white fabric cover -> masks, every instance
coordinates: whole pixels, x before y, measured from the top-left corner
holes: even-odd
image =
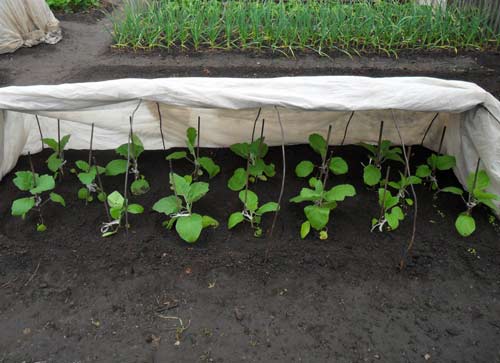
[[[286,144],[306,143],[311,132],[326,133],[329,124],[333,125],[332,145],[340,143],[351,111],[356,111],[347,133],[346,144],[377,141],[380,121],[385,120],[384,138],[400,144],[393,120],[397,121],[406,145],[420,144],[425,130],[434,116],[440,112],[425,140],[424,146],[437,150],[443,125],[448,126],[442,152],[456,156],[457,166],[454,171],[463,186],[468,173],[473,172],[478,158],[482,159],[481,168],[487,171],[492,181],[491,191],[500,195],[500,102],[483,89],[473,83],[418,77],[376,78],[345,76],[323,76],[319,77],[291,77],[267,79],[203,78],[125,79],[91,83],[67,84],[52,86],[7,87],[0,90],[0,126],[0,172],[0,178],[13,168],[22,153],[37,152],[41,149],[40,137],[34,114],[39,116],[44,137],[56,137],[56,117],[61,119],[62,134],[72,134],[68,148],[88,149],[91,123],[95,123],[94,149],[112,149],[128,140],[129,118],[139,104],[133,120],[134,131],[143,141],[147,149],[162,149],[156,101],[161,105],[166,147],[184,146],[185,129],[189,126],[196,126],[198,116],[201,116],[201,145],[211,147],[221,147],[249,139],[258,108],[262,107],[261,117],[266,119],[265,140],[272,145],[281,144],[281,134],[277,118],[278,110],[284,126]]]
[[[13,52],[22,46],[29,47],[43,42],[45,43],[54,44],[62,39],[61,31],[59,27],[59,23],[44,0],[0,0],[0,54]]]

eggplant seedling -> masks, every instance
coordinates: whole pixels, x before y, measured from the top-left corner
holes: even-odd
[[[303,209],[307,220],[301,224],[301,230],[300,235],[303,240],[310,232],[311,228],[318,231],[322,240],[328,238],[327,226],[329,219],[330,211],[337,207],[337,202],[343,201],[347,197],[352,197],[356,195],[355,188],[349,184],[343,184],[335,186],[328,190],[326,187],[328,178],[330,171],[335,175],[340,175],[348,173],[348,165],[342,157],[332,157],[332,153],[328,156],[328,147],[331,131],[331,125],[328,130],[328,135],[326,140],[319,134],[310,134],[309,141],[311,148],[321,156],[322,160],[321,165],[316,166],[310,161],[306,160],[299,163],[295,170],[297,176],[302,177],[307,177],[313,172],[315,168],[319,168],[319,178],[313,177],[309,178],[309,184],[310,188],[302,188],[300,194],[289,200],[294,203],[312,202]]]
[[[387,160],[391,160],[400,162],[404,164],[404,161],[401,156],[402,152],[401,148],[397,147],[392,147],[390,140],[382,140],[384,122],[382,121],[380,125],[379,137],[377,145],[374,145],[363,143],[358,144],[369,151],[369,163],[366,165],[363,164],[363,179],[365,184],[369,186],[374,186],[380,183],[382,176],[382,164]]]
[[[125,159],[116,159],[109,162],[106,166],[106,175],[111,176],[121,175],[127,172],[127,164],[129,168],[128,172],[134,175],[134,180],[129,187],[133,195],[141,195],[147,193],[150,188],[149,182],[145,178],[144,176],[140,174],[139,167],[139,158],[144,150],[143,144],[139,137],[131,132],[131,135],[129,139],[130,143],[126,143],[121,145],[115,150],[117,154],[123,157]],[[130,164],[128,160],[130,156]]]
[[[205,182],[192,182],[192,176],[181,176],[172,172],[170,174],[170,185],[175,194],[160,199],[154,204],[152,209],[157,212],[167,215],[168,219],[163,224],[167,229],[171,229],[174,225],[177,232],[182,239],[189,243],[193,243],[197,241],[203,229],[210,227],[216,228],[219,223],[213,218],[207,215],[202,215],[193,212],[193,205],[207,194],[209,190],[209,184]]]
[[[90,166],[87,161],[79,160],[75,163],[78,169],[77,176],[79,180],[84,186],[78,190],[78,198],[87,202],[92,202],[94,199],[94,193],[100,202],[104,202],[106,199],[106,193],[101,189],[96,181],[97,174],[101,175],[105,173],[106,169],[100,166]]]
[[[447,187],[440,190],[440,191],[455,194],[461,196],[465,204],[467,209],[458,216],[455,222],[455,226],[458,233],[463,236],[466,237],[470,236],[476,229],[476,223],[474,218],[472,215],[472,211],[477,205],[482,204],[491,209],[494,213],[498,213],[498,207],[492,202],[500,200],[500,196],[486,191],[490,184],[490,179],[485,170],[479,170],[480,159],[478,161],[476,171],[468,175],[466,182],[468,193],[468,199],[463,198],[464,192],[461,188],[455,187]]]
[[[141,205],[137,204],[128,204],[127,199],[122,196],[122,194],[117,191],[113,191],[112,193],[107,196],[107,202],[109,206],[109,210],[110,216],[114,219],[111,221],[103,224],[101,228],[102,237],[107,237],[116,234],[122,225],[122,221],[126,213],[137,214],[143,213],[144,209]],[[126,221],[125,226],[126,229],[130,228]]]
[[[188,148],[189,155],[184,151],[173,152],[166,157],[166,160],[174,160],[185,159],[194,165],[194,170],[192,174],[193,179],[197,179],[198,177],[203,175],[203,169],[208,173],[210,179],[216,176],[220,171],[220,167],[209,157],[199,157],[199,131],[191,127],[186,130],[186,144]],[[198,124],[198,130],[200,129],[199,122]]]
[[[46,161],[48,167],[50,171],[54,173],[55,177],[64,175],[63,168],[67,161],[64,158],[64,150],[66,146],[69,141],[71,135],[66,135],[61,138],[60,135],[60,119],[57,120],[58,126],[58,136],[57,140],[50,138],[42,138],[43,143],[49,147],[53,152]]]
[[[268,202],[259,207],[259,200],[257,194],[250,190],[246,190],[239,191],[239,198],[245,208],[240,212],[235,212],[231,214],[228,220],[228,229],[232,229],[237,225],[244,221],[248,221],[254,230],[254,237],[261,237],[263,232],[260,226],[263,214],[278,211],[279,207],[278,203],[274,202]]]
[[[36,210],[38,213],[37,231],[42,232],[47,228],[44,222],[42,211],[42,207],[49,201],[66,206],[63,196],[51,191],[47,197],[45,193],[55,189],[55,181],[53,175],[39,175],[33,171],[18,171],[13,181],[16,187],[22,191],[29,191],[31,196],[14,200],[12,204],[11,213],[14,216],[19,216],[23,218],[32,210]]]

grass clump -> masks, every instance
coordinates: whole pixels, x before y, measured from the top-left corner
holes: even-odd
[[[292,55],[297,51],[313,51],[321,55],[337,51],[351,54],[380,53],[395,55],[402,50],[432,50],[436,49],[469,50],[479,50],[500,47],[500,34],[488,26],[487,15],[476,8],[459,8],[451,6],[444,9],[418,5],[411,2],[401,3],[391,0],[374,2],[362,1],[351,4],[342,3],[338,0],[301,1],[297,0],[280,1],[262,0],[229,1],[213,0],[173,0],[141,2],[130,0],[124,5],[124,12],[113,18],[113,35],[116,46],[137,49],[163,48],[188,50],[213,49],[270,50]]]
[[[55,11],[60,11],[68,13],[71,13],[79,11],[87,10],[91,8],[98,7],[99,5],[99,0],[46,0],[50,8]]]

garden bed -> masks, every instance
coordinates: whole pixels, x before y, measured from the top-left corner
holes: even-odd
[[[67,174],[55,190],[66,198],[67,208],[49,204],[45,209],[47,232],[35,232],[36,218],[21,219],[10,216],[9,208],[12,200],[21,196],[12,183],[15,171],[29,169],[28,157],[22,157],[15,169],[0,184],[0,323],[0,357],[4,362],[31,361],[184,361],[279,360],[422,361],[427,354],[433,361],[493,361],[498,357],[500,265],[498,222],[491,220],[484,209],[475,210],[478,229],[469,239],[461,238],[454,229],[455,216],[464,208],[460,198],[442,193],[436,201],[425,187],[417,186],[419,206],[416,245],[406,270],[398,273],[397,264],[411,233],[411,218],[407,218],[394,232],[370,232],[371,219],[379,213],[376,192],[363,184],[361,161],[366,163],[366,151],[358,146],[334,147],[336,155],[343,156],[351,168],[348,175],[334,177],[336,183],[350,182],[357,189],[357,196],[347,199],[333,212],[329,225],[329,239],[323,242],[312,235],[302,241],[298,235],[303,218],[302,206],[287,203],[305,184],[293,174],[294,166],[302,159],[314,159],[318,157],[308,146],[291,146],[286,149],[288,167],[283,205],[272,238],[266,238],[272,217],[263,220],[264,238],[255,238],[249,226],[244,223],[229,232],[225,226],[228,214],[241,208],[237,193],[227,190],[226,182],[235,168],[245,163],[227,149],[202,149],[201,154],[213,157],[223,170],[212,180],[210,192],[195,206],[200,213],[209,214],[221,222],[220,228],[205,230],[196,245],[185,244],[174,232],[162,228],[162,217],[150,210],[154,202],[168,193],[168,164],[163,151],[147,151],[141,158],[141,171],[151,183],[151,191],[131,200],[145,206],[145,214],[130,217],[131,228],[127,237],[123,230],[108,239],[102,239],[99,229],[106,218],[102,204],[96,201],[86,206],[75,194],[80,185],[75,176]],[[280,184],[281,149],[271,147],[268,159],[277,165],[278,175],[266,182],[258,182],[254,189],[263,201],[276,200]],[[106,189],[123,188],[123,177],[105,177]],[[95,156],[101,165],[116,157],[114,151],[96,151]],[[426,159],[430,152],[414,147],[413,163],[418,164]],[[69,163],[87,157],[87,151],[66,151]],[[41,173],[48,152],[33,155],[33,161]],[[459,185],[452,173],[445,172],[439,176],[445,185]],[[182,175],[193,169],[184,162],[174,162],[175,171]],[[185,329],[180,335],[180,322],[167,316],[181,317]],[[268,245],[271,249],[267,262],[264,258]]]

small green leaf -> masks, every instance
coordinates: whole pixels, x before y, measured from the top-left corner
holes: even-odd
[[[322,159],[326,157],[327,150],[327,146],[326,141],[323,136],[315,133],[309,136],[309,143],[312,149],[316,152],[321,155]]]
[[[13,183],[17,186],[16,187],[22,191],[27,191],[31,189],[35,186],[35,182],[33,177],[33,173],[30,171],[19,171],[14,174],[17,176],[13,179]],[[35,174],[35,177],[37,177],[37,174]]]
[[[113,191],[112,193],[108,195],[107,199],[108,203],[111,208],[116,208],[120,209],[124,207],[125,200],[123,196],[117,191]]]
[[[133,182],[132,183],[130,188],[133,195],[142,195],[146,193],[150,190],[150,186],[147,180],[142,178],[138,179]]]
[[[474,218],[466,213],[465,212],[460,214],[456,220],[455,225],[456,229],[461,236],[467,237],[471,235],[475,230],[476,227]]]
[[[195,182],[190,186],[186,200],[189,203],[193,203],[199,200],[207,194],[209,190],[209,184],[205,182]]]
[[[57,140],[56,140],[49,138],[43,138],[42,140],[44,144],[48,146],[51,149],[56,152],[58,152],[59,146]]]
[[[99,192],[97,196],[98,200],[101,202],[105,202],[105,201],[107,197],[106,193],[104,192]]]
[[[85,200],[89,197],[89,192],[87,188],[83,187],[78,190],[78,199]]]
[[[187,139],[188,143],[194,147],[194,146],[196,142],[197,135],[197,131],[195,128],[191,127],[189,127],[186,132]]]
[[[121,219],[122,211],[123,211],[123,207],[111,207],[110,210],[110,214],[113,219],[117,220]]]
[[[384,190],[383,188],[379,188],[378,192],[379,196],[379,205],[385,205],[385,209],[388,210],[398,204],[399,198],[397,195],[393,197],[389,190],[385,190],[385,200],[383,199],[384,197]]]
[[[231,178],[229,179],[228,184],[229,189],[233,190],[234,191],[238,191],[244,188],[246,184],[246,173],[245,169],[241,168],[237,168],[239,169],[236,169]]]
[[[64,199],[61,195],[57,194],[58,193],[51,192],[49,196],[51,201],[55,203],[58,203],[65,207],[66,205],[66,203]]]
[[[85,161],[81,160],[79,160],[75,162],[76,166],[82,171],[84,172],[88,172],[90,168],[89,164]]]
[[[110,176],[114,176],[126,173],[127,169],[127,160],[120,159],[116,159],[109,162],[106,166],[106,175]]]
[[[301,239],[305,239],[305,237],[309,234],[311,227],[311,225],[309,221],[306,221],[302,223],[300,233]]]
[[[91,168],[89,172],[84,172],[80,173],[77,175],[81,183],[85,185],[89,185],[93,183],[96,177],[97,173],[96,169],[95,168]]]
[[[177,160],[182,159],[187,157],[187,153],[184,151],[179,151],[169,154],[166,158],[166,160]]]
[[[405,202],[408,204],[406,205],[413,206],[414,202],[413,199],[409,198],[407,198],[406,197]]]
[[[38,194],[54,189],[55,185],[55,181],[52,175],[42,175],[38,178],[36,178],[35,182],[36,186],[30,190],[30,193],[34,195],[34,194]]]
[[[47,228],[45,224],[37,224],[37,228],[35,229],[39,232],[42,232],[46,231]]]
[[[127,211],[132,214],[140,214],[144,212],[144,208],[141,205],[137,204],[129,204],[127,208]]]
[[[485,170],[479,170],[478,173],[476,180],[475,189],[479,189],[480,190],[486,189],[490,184],[490,180]],[[467,189],[470,193],[472,191],[474,182],[474,177],[475,173],[470,173],[467,178],[466,185],[467,185]]]
[[[175,225],[176,230],[181,238],[188,243],[192,243],[196,242],[200,235],[203,227],[203,223],[202,216],[198,214],[194,214],[184,217],[179,217]]]
[[[450,187],[446,187],[440,190],[441,192],[445,192],[457,195],[463,195],[463,193],[464,193],[462,189],[457,187],[449,186]]]
[[[165,197],[159,200],[153,205],[152,209],[157,212],[167,214],[165,215],[170,215],[179,212],[182,205],[182,201],[177,197],[174,195],[170,195],[172,196]]]
[[[257,209],[256,214],[261,215],[262,215],[269,212],[274,212],[278,211],[279,207],[278,203],[274,202],[267,202],[259,208]]]
[[[35,205],[35,198],[33,197],[24,197],[26,198],[21,198],[13,201],[13,203],[11,209],[11,214],[14,216],[20,216],[24,217]]]
[[[418,185],[422,183],[422,179],[417,176],[414,176],[412,175],[407,178],[407,185]]]
[[[247,209],[253,212],[258,208],[258,196],[253,191],[249,190],[243,190],[239,192],[239,198],[241,202],[245,204]]]
[[[61,138],[60,142],[60,146],[61,150],[64,150],[69,141],[71,135],[65,135]]]
[[[233,228],[244,220],[244,217],[242,213],[240,212],[235,212],[231,214],[228,220],[228,229],[232,229]]]
[[[455,167],[456,165],[456,160],[454,156],[448,155],[441,155],[436,157],[436,167],[437,169],[442,171],[449,170]]]
[[[305,214],[312,227],[317,230],[320,230],[324,228],[328,222],[329,218],[330,209],[313,205],[309,205],[304,208]]]
[[[207,157],[202,157],[198,159],[198,161],[203,169],[208,173],[210,178],[214,177],[220,172],[220,168],[211,158]]]
[[[202,228],[204,229],[209,227],[216,228],[219,226],[219,222],[213,218],[207,215],[203,215],[202,218]]]
[[[347,173],[348,171],[348,165],[344,159],[340,157],[334,157],[330,160],[329,169],[336,175],[342,175]]]
[[[296,203],[300,203],[306,201],[317,201],[321,199],[321,191],[309,189],[310,188],[302,188],[300,194],[297,196],[290,199],[290,202]]]
[[[374,165],[370,164],[364,167],[363,175],[364,183],[370,186],[373,186],[379,183],[381,178],[381,170]]]
[[[47,165],[50,171],[55,172],[62,166],[63,160],[59,158],[57,154],[55,153],[54,152],[47,160]]]
[[[421,178],[425,178],[428,177],[432,174],[432,170],[431,169],[428,165],[425,164],[417,166],[416,175],[417,176]]]
[[[375,157],[377,154],[377,145],[375,145],[364,143],[359,143],[359,147],[360,146],[364,148],[369,151],[372,156]]]
[[[295,171],[295,172],[298,177],[306,177],[310,175],[313,171],[314,169],[314,165],[311,161],[305,160],[301,162],[296,166]]]
[[[333,201],[342,201],[347,197],[352,197],[356,195],[356,191],[354,187],[352,185],[348,184],[342,184],[336,186],[332,188],[327,192],[326,192],[324,196],[326,200],[330,202]]]
[[[237,155],[245,159],[248,157],[249,153],[249,149],[250,147],[248,143],[237,143],[230,146],[230,150]]]
[[[190,189],[190,185],[191,181],[186,179],[186,177],[183,177],[175,173],[174,173],[170,175],[170,183],[172,187],[178,195],[185,197],[187,197],[188,194]]]

